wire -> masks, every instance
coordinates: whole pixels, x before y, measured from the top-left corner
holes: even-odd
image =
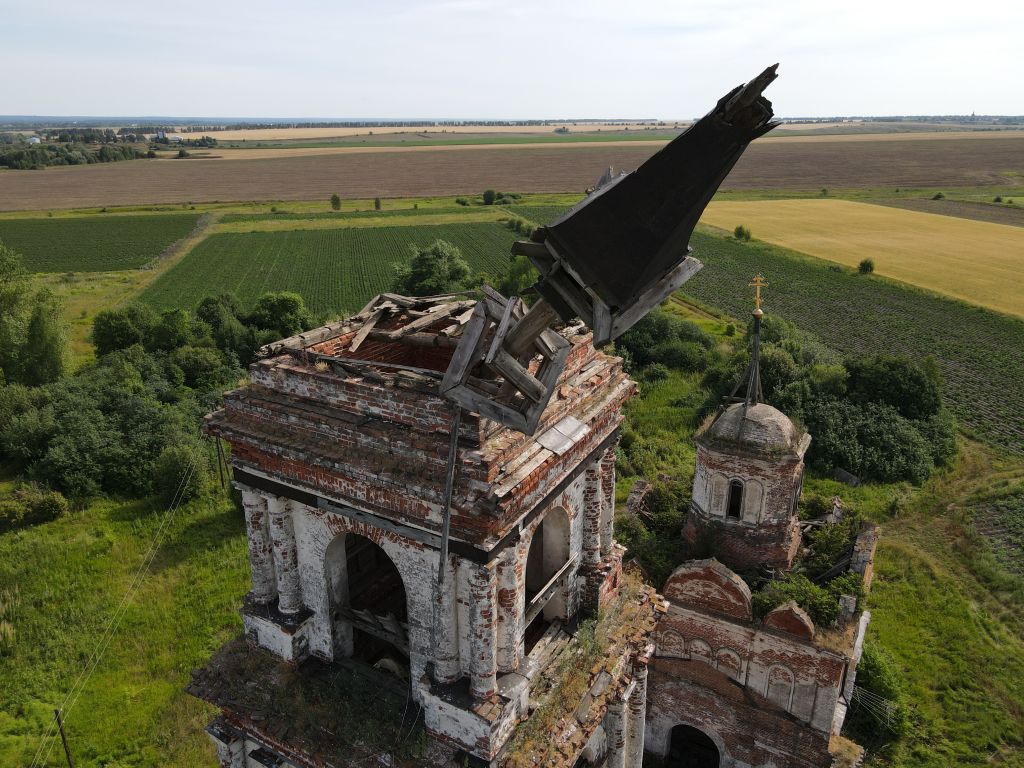
[[[189,459],[151,545],[123,597],[111,616],[104,631],[85,666],[66,695],[59,709],[64,717],[65,725],[68,720],[67,714],[74,706],[110,643],[130,600],[148,572],[166,533],[167,528],[180,504],[196,467],[196,463],[202,444],[198,443]],[[30,768],[45,764],[56,741],[54,720],[48,728],[34,754]]]

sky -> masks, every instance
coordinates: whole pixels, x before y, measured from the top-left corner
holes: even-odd
[[[147,3],[136,0],[49,0],[45,3],[0,0],[0,114],[383,118],[691,118],[705,114],[722,94],[778,61],[780,77],[766,92],[779,116],[970,114],[1024,114],[1024,87],[1018,66],[1024,43],[1024,2],[1009,0],[966,2],[902,0],[539,0],[288,0],[215,0],[206,4]]]

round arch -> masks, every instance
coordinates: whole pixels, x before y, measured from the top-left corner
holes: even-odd
[[[664,768],[719,768],[722,764],[724,749],[720,738],[715,734],[685,723],[679,723],[669,731]]]
[[[334,656],[357,658],[401,677],[409,677],[409,610],[405,582],[394,560],[379,544],[369,537],[353,531],[347,531],[335,536],[327,546],[324,558],[324,567]]]

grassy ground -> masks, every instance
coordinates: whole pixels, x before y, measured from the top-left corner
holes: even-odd
[[[1024,308],[1014,278],[1024,267],[1024,229],[1014,226],[833,199],[746,202],[712,201],[701,218],[703,222],[728,231],[741,224],[750,228],[758,239],[855,268],[863,258],[873,259],[877,273],[1015,316],[1024,316]]]
[[[953,765],[1024,766],[1024,580],[1007,574],[994,560],[989,542],[975,533],[970,516],[963,505],[986,486],[999,483],[1001,475],[1021,473],[1021,462],[1003,458],[969,442],[956,466],[934,477],[897,518],[883,523],[874,588],[868,604],[874,615],[868,638],[879,643],[895,657],[905,680],[913,724],[908,738],[881,751],[872,764],[919,768],[942,768]]]
[[[88,678],[76,705],[67,712],[67,729],[77,766],[191,766],[212,763],[212,751],[203,729],[213,710],[183,693],[191,669],[201,664],[221,643],[240,631],[239,606],[248,585],[248,565],[242,517],[226,499],[220,498],[194,502],[180,510],[169,525],[150,572],[126,612],[94,674]],[[57,521],[0,537],[0,584],[18,590],[19,605],[14,614],[16,641],[13,655],[0,657],[0,766],[28,766],[53,715],[101,639],[106,623],[131,583],[163,520],[162,508],[147,502],[100,501]],[[55,744],[46,765],[64,765],[59,743]]]

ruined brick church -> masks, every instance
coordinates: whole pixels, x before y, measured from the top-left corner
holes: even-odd
[[[771,104],[760,94],[776,75],[774,66],[721,99],[715,109],[631,174],[607,175],[580,205],[515,247],[540,273],[532,306],[484,287],[479,301],[381,294],[350,318],[263,347],[245,386],[226,394],[223,407],[206,418],[206,432],[229,443],[234,482],[244,507],[252,581],[242,609],[245,637],[226,643],[194,677],[188,691],[221,710],[208,729],[224,768],[381,766],[595,766],[641,768],[645,761],[691,768],[824,768],[832,765],[867,621],[850,597],[837,627],[817,628],[794,602],[755,619],[747,574],[775,575],[790,568],[802,544],[797,510],[809,437],[759,397],[757,308],[746,396],[726,408],[700,433],[692,505],[678,544],[682,553],[711,542],[717,558],[683,562],[658,593],[623,563],[624,550],[614,540],[615,455],[624,404],[636,389],[617,358],[598,349],[628,329],[702,267],[686,247],[698,215],[749,142],[773,127]],[[866,531],[846,564],[870,581],[874,531]]]

